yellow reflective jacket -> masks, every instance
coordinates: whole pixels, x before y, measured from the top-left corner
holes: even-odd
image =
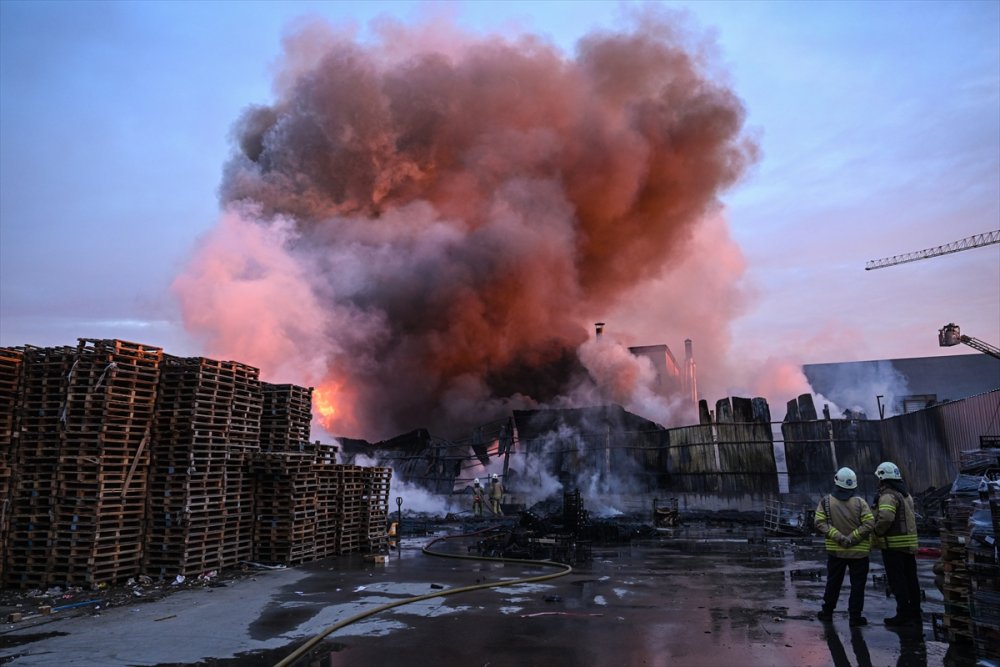
[[[883,484],[879,489],[879,494],[875,511],[875,527],[873,532],[876,548],[906,551],[916,554],[918,546],[918,537],[912,497],[908,495],[904,497],[899,491]]]
[[[832,495],[827,495],[821,499],[815,513],[814,525],[819,533],[825,537],[825,547],[828,552],[840,558],[863,558],[869,555],[871,545],[868,537],[874,527],[874,519],[871,509],[864,499],[854,496],[843,502]],[[855,544],[849,547],[840,546],[836,537],[842,534],[851,537]]]

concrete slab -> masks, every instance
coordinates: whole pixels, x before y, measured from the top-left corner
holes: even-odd
[[[931,667],[961,665],[968,656],[934,638],[929,621],[921,631],[895,632],[881,626],[881,619],[893,613],[894,603],[870,578],[866,601],[867,628],[849,629],[846,614],[847,583],[833,624],[815,621],[823,588],[824,555],[819,540],[760,539],[760,534],[696,526],[680,528],[661,538],[618,547],[594,549],[593,561],[576,567],[572,573],[546,582],[505,586],[418,601],[381,612],[331,634],[296,666],[322,667],[393,664],[482,665],[737,666],[917,665]],[[507,581],[548,572],[542,567],[432,557],[419,553],[426,539],[409,539],[383,564],[369,563],[360,555],[325,560],[286,570],[268,571],[215,588],[182,591],[152,603],[109,609],[96,616],[84,611],[61,613],[42,620],[3,625],[0,631],[0,664],[17,667],[64,665],[91,667],[193,665],[241,667],[277,664],[305,640],[350,617],[391,602],[481,583]],[[919,560],[927,614],[943,612],[941,597],[933,584],[932,560]],[[451,541],[435,548],[466,555],[469,542]],[[872,558],[872,575],[883,573],[879,555]]]

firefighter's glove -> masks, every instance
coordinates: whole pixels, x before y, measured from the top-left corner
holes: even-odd
[[[853,547],[855,543],[853,539],[849,536],[841,533],[836,536],[836,542],[843,548],[848,548]]]

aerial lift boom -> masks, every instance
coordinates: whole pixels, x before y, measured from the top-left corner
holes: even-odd
[[[939,330],[939,345],[943,347],[948,347],[957,345],[960,343],[965,344],[979,351],[989,355],[1000,360],[1000,349],[985,342],[979,339],[961,334],[959,325],[953,323],[949,323]]]

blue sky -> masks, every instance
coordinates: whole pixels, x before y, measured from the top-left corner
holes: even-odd
[[[945,243],[1000,227],[1000,2],[676,2],[663,5],[688,12],[690,24],[714,38],[719,63],[748,111],[747,129],[761,142],[762,159],[741,182],[723,195],[726,219],[746,261],[747,304],[730,326],[734,354],[759,363],[785,356],[802,363],[969,353],[968,348],[938,349],[936,329],[953,320],[969,335],[1000,343],[1000,245],[867,273],[865,261]],[[220,216],[217,192],[233,123],[246,106],[272,101],[271,79],[289,23],[309,14],[356,26],[363,38],[370,21],[384,15],[409,23],[435,11],[450,14],[462,28],[484,32],[528,31],[542,35],[571,55],[575,41],[592,29],[615,30],[636,4],[599,2],[337,3],[283,2],[5,2],[0,3],[0,346],[74,344],[77,337],[116,337],[159,345],[176,354],[199,354],[199,344],[184,331],[168,286]],[[668,341],[656,340],[681,349],[684,332],[672,332]]]

